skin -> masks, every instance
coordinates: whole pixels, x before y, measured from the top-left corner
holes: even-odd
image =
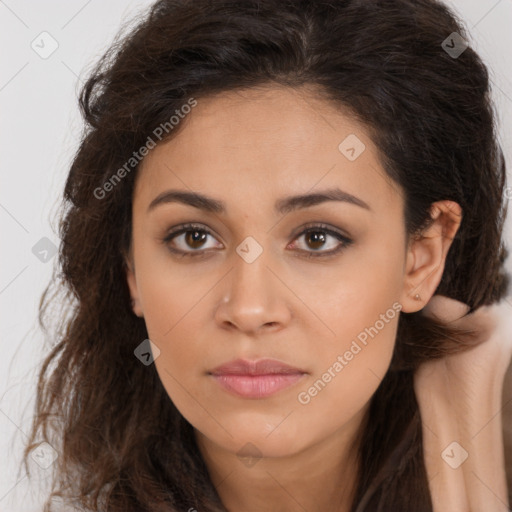
[[[175,137],[152,150],[141,164],[134,191],[132,245],[128,261],[127,280],[134,303],[133,312],[145,319],[149,337],[161,352],[154,362],[165,390],[183,416],[194,426],[198,445],[223,504],[231,511],[349,510],[357,467],[357,434],[371,398],[388,369],[394,346],[399,315],[395,315],[306,405],[299,402],[298,393],[308,390],[350,347],[364,329],[374,325],[397,302],[404,313],[420,310],[433,294],[441,278],[447,251],[460,222],[460,208],[451,201],[435,203],[433,225],[420,237],[409,239],[404,230],[403,193],[383,171],[376,149],[363,126],[312,91],[272,86],[226,93],[200,100]],[[274,358],[308,372],[300,382],[265,399],[247,399],[230,395],[206,372],[239,356],[247,359]],[[366,202],[370,209],[346,202],[330,201],[280,215],[274,211],[274,202],[286,196],[313,193],[336,187]],[[148,212],[148,206],[158,195],[170,189],[198,192],[226,202],[226,213],[211,213],[176,202],[161,204]],[[307,257],[310,253],[326,252],[343,244],[330,234],[317,227],[326,238],[323,245],[303,231],[306,224],[324,224],[354,241],[332,257]],[[189,222],[197,223],[212,233],[200,244],[181,234],[167,244],[161,242],[171,228]],[[355,134],[367,148],[352,162],[337,147],[349,134]],[[250,264],[235,251],[247,237],[253,237],[264,251]],[[174,255],[168,247],[205,254],[205,258]],[[241,454],[258,456],[242,459]]]
[[[502,396],[505,378],[512,355],[512,324],[511,305],[506,301],[488,306],[483,306],[468,315],[469,306],[446,297],[435,295],[421,313],[459,328],[478,332],[478,343],[464,352],[424,363],[415,374],[414,388],[423,422],[423,440],[426,466],[434,512],[449,510],[453,512],[481,511],[492,512],[509,512],[509,506],[505,466],[502,412]],[[451,457],[443,459],[440,454]]]

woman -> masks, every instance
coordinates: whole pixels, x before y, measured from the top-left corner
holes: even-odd
[[[447,8],[436,1],[159,1],[133,30],[111,47],[84,86],[80,100],[87,127],[65,186],[66,209],[61,226],[61,276],[71,310],[62,319],[56,344],[41,370],[35,425],[25,455],[30,453],[40,429],[57,454],[55,492],[84,510],[219,511],[329,510],[333,512],[483,510],[508,510],[499,414],[493,418],[512,353],[496,321],[494,304],[506,295],[503,240],[505,168],[495,131],[487,69],[465,40],[464,30]],[[485,420],[493,427],[480,437],[474,428]],[[51,301],[45,296],[41,319]]]

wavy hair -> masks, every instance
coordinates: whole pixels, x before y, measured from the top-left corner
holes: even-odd
[[[120,512],[140,511],[167,512],[194,509],[206,512],[225,512],[193,437],[193,429],[171,402],[153,366],[147,368],[134,355],[134,350],[148,335],[144,321],[132,313],[124,261],[131,241],[132,196],[138,164],[101,199],[98,192],[162,124],[193,97],[198,100],[221,92],[274,84],[295,88],[310,85],[317,95],[337,106],[367,127],[387,175],[405,191],[405,228],[411,236],[428,226],[430,203],[446,199],[456,201],[463,209],[463,221],[453,241],[437,293],[465,302],[473,309],[499,301],[506,293],[508,281],[503,264],[507,254],[503,244],[505,162],[499,146],[488,69],[470,46],[456,59],[444,50],[442,41],[455,32],[468,40],[463,23],[442,2],[428,0],[158,0],[128,30],[121,30],[111,46],[94,66],[80,93],[79,104],[84,120],[83,135],[67,176],[59,225],[61,243],[54,277],[41,298],[39,321],[52,345],[39,373],[35,416],[24,454],[25,468],[31,450],[46,440],[59,454],[53,465],[52,493],[44,507],[49,512],[56,496],[85,510]],[[400,314],[395,350],[390,368],[375,393],[361,431],[360,466],[352,512],[412,510],[430,512],[432,508],[423,456],[421,421],[413,388],[413,373],[421,362],[469,347],[472,333],[457,331],[419,313]],[[182,129],[183,122],[167,132],[162,140],[171,138]]]

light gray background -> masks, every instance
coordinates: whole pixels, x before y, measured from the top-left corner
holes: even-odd
[[[111,0],[107,3],[96,0],[44,1],[0,0],[0,37],[2,52],[0,71],[0,150],[1,160],[0,221],[2,236],[2,261],[0,267],[1,354],[0,361],[0,512],[41,511],[43,499],[35,482],[29,482],[24,472],[19,472],[20,453],[32,415],[36,372],[42,357],[42,336],[37,323],[37,309],[42,291],[50,277],[55,258],[42,262],[31,250],[44,236],[58,246],[56,226],[52,219],[58,208],[66,174],[80,137],[81,121],[78,114],[76,94],[85,72],[109,45],[122,24],[150,5],[151,1]],[[472,36],[471,43],[490,67],[500,125],[500,138],[508,163],[512,165],[512,0],[449,0],[466,23]],[[51,40],[39,34],[46,30],[58,44],[56,51],[45,60],[30,46],[34,40],[42,50],[51,48]],[[43,490],[48,473],[41,469],[38,473]],[[512,239],[510,215],[506,227],[507,241]]]

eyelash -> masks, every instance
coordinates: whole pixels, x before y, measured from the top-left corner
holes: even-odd
[[[323,232],[336,238],[342,242],[338,248],[328,251],[313,251],[299,250],[299,252],[308,253],[307,258],[327,257],[335,255],[345,248],[349,247],[354,241],[323,224],[314,224],[312,225],[307,225],[293,240],[297,239],[305,234],[317,231]],[[172,239],[182,234],[192,231],[198,231],[214,237],[211,232],[200,224],[189,223],[177,227],[171,231],[161,240],[168,248],[172,253],[181,255],[183,257],[203,257],[207,255],[208,250],[200,250],[184,251],[173,248],[169,245]]]

